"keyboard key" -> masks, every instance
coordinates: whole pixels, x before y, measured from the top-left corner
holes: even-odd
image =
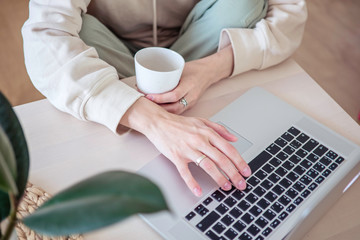
[[[295,151],[295,149],[290,146],[287,146],[282,150],[289,155],[293,154]]]
[[[248,213],[246,213],[241,217],[241,221],[242,219],[246,224],[250,224],[254,219],[254,217]]]
[[[268,192],[265,196],[265,198],[271,202],[272,202],[277,199],[277,195],[272,192]]]
[[[230,207],[230,208],[234,206],[237,202],[233,197],[230,196],[226,199],[225,199],[224,203],[229,207]]]
[[[274,142],[281,147],[284,147],[287,143],[288,142],[281,138],[279,138]]]
[[[313,166],[313,170],[314,169],[320,173],[325,169],[325,166],[322,164],[318,162],[319,163],[317,163]]]
[[[255,240],[264,240],[264,237],[260,235],[258,236],[257,236]]]
[[[251,203],[255,203],[258,199],[258,197],[252,193],[250,193],[246,198],[247,201]]]
[[[201,204],[197,206],[194,210],[195,212],[202,216],[206,215],[206,214],[210,211],[206,208]]]
[[[299,163],[302,159],[298,156],[294,155],[293,155],[289,158],[289,162],[290,161],[295,164]]]
[[[257,206],[261,207],[262,209],[266,209],[270,204],[270,202],[263,198],[261,199],[257,202]]]
[[[275,219],[270,225],[271,227],[275,229],[281,222],[277,219]]]
[[[232,194],[232,195],[235,199],[239,200],[245,196],[245,193],[237,189],[238,190],[235,190]]]
[[[264,228],[268,223],[268,222],[265,218],[261,217],[259,218],[254,222],[261,228]]]
[[[304,143],[310,138],[310,137],[303,133],[302,133],[296,138],[299,142]]]
[[[300,157],[302,158],[307,157],[305,156],[309,153],[308,152],[302,149],[298,149],[300,150],[297,150],[295,154]]]
[[[282,167],[279,167],[275,172],[281,177],[286,175],[288,171]]]
[[[267,178],[275,184],[281,179],[277,174],[273,173]],[[265,187],[267,184],[270,188],[272,186],[271,182],[270,182],[265,185],[263,183],[267,181],[268,180],[264,180],[264,182],[260,185],[267,189],[269,188]]]
[[[293,138],[294,140],[294,136],[287,132],[285,132],[281,137],[287,141],[288,142],[290,142]]]
[[[302,166],[307,169],[309,169],[312,165],[312,163],[311,162],[307,160],[303,160],[300,164]]]
[[[274,167],[268,163],[267,165],[266,163],[265,167],[264,165],[262,169],[266,172],[269,173],[271,173],[274,169]]]
[[[294,166],[294,164],[290,161],[285,161],[282,165],[282,167],[286,169],[287,170],[291,170]]]
[[[225,198],[225,195],[218,190],[216,190],[211,196],[215,199],[220,202],[221,201]]]
[[[266,192],[263,188],[259,186],[260,187],[258,187],[253,191],[257,196],[262,197]]]
[[[242,213],[242,212],[239,208],[235,207],[228,213],[236,219],[240,217]]]
[[[312,139],[310,139],[303,147],[305,150],[309,152],[313,150],[318,144],[318,142],[316,140]]]
[[[258,207],[257,206],[253,206],[249,211],[250,213],[256,217],[260,214],[261,214],[262,210]]]
[[[261,183],[261,186],[267,190],[271,188],[273,185],[273,183],[272,183],[268,180],[267,179],[265,180]]]
[[[269,209],[265,211],[263,215],[264,217],[270,221],[277,216],[276,215],[272,210],[271,210]]]
[[[278,201],[285,206],[287,206],[291,201],[291,199],[284,195],[280,197]]]
[[[294,199],[298,194],[298,192],[292,188],[290,188],[286,193],[286,194],[289,198]]]
[[[260,180],[254,176],[251,177],[246,180],[247,182],[248,183],[255,187],[256,185],[260,183]]]
[[[325,177],[324,176],[319,176],[315,181],[317,184],[321,184],[325,179]]]
[[[306,189],[307,190],[304,190],[301,194],[302,197],[305,198],[309,196],[311,192],[310,191]]]
[[[216,206],[216,211],[223,215],[225,213],[230,209],[224,204],[222,202],[217,208]]]
[[[281,213],[278,218],[282,221],[288,216],[288,213],[284,211],[284,212]]]
[[[286,208],[286,210],[289,214],[290,213],[297,207],[293,204],[292,204],[290,205]]]
[[[216,233],[221,234],[226,228],[224,225],[219,222],[217,222],[212,228]]]
[[[185,216],[185,218],[189,221],[196,215],[192,210],[190,213]]]
[[[295,182],[299,177],[299,175],[294,172],[288,172],[290,173],[286,175],[286,178],[292,181],[293,182]]]
[[[328,169],[327,169],[321,174],[325,177],[326,177],[330,175],[332,171]]]
[[[283,209],[284,208],[279,202],[275,202],[271,207],[272,210],[278,213],[280,213]]]
[[[325,156],[321,158],[320,161],[320,162],[326,166],[327,166],[332,163],[332,160],[328,158]]]
[[[278,183],[285,188],[285,189],[292,185],[292,182],[285,178],[283,179]]]
[[[281,149],[279,146],[273,143],[274,144],[272,144],[268,147],[266,149],[267,151],[273,155],[274,155],[280,151]]]
[[[200,231],[204,232],[206,230],[214,223],[220,218],[220,214],[219,216],[215,211],[213,211],[207,215],[203,220],[199,222],[196,226]]]
[[[232,227],[234,228],[239,232],[240,232],[246,228],[246,225],[242,222],[239,220],[237,221],[236,222]]]
[[[293,127],[292,127],[287,131],[290,133],[295,136],[298,136],[296,135],[300,134],[300,132],[297,128]]]
[[[293,140],[290,144],[290,146],[291,146],[296,149],[300,148],[302,144],[298,141],[297,140]]]
[[[231,240],[235,238],[238,234],[236,231],[231,228],[229,228],[225,233],[224,235],[229,239],[231,239]]]
[[[244,232],[244,233],[240,235],[239,240],[252,240],[252,237],[246,232]]]
[[[247,229],[247,233],[248,231],[251,235],[256,236],[260,231],[260,229],[255,225],[253,224]]]
[[[291,187],[294,188],[296,191],[301,192],[305,187],[305,185],[303,184],[299,181],[298,181]]]
[[[272,231],[272,229],[268,227],[268,228],[265,229],[262,233],[263,236],[267,237]]]
[[[250,206],[250,205],[247,201],[243,200],[237,205],[241,210],[246,211]]]
[[[313,183],[310,184],[308,188],[308,189],[312,191],[316,189],[318,185],[319,184],[317,184],[313,182]]]
[[[278,159],[275,157],[271,159],[270,162],[274,167],[275,167],[279,166],[282,162]]]
[[[345,159],[344,158],[340,156],[340,157],[337,158],[335,162],[338,164],[341,164]]]
[[[293,171],[300,175],[300,176],[307,170],[305,168],[299,165],[295,167]]]
[[[319,172],[318,172],[314,169],[313,168],[309,170],[306,174],[307,175],[314,179],[315,178],[319,175]]]
[[[293,203],[297,205],[299,205],[303,200],[303,198],[301,197],[297,197],[294,201]]]
[[[275,156],[282,161],[286,160],[289,156],[289,155],[282,151],[280,152]]]
[[[337,158],[338,154],[330,150],[330,152],[329,150],[326,154],[327,157],[333,160],[335,160]]]
[[[265,178],[268,174],[265,172],[261,170],[259,170],[259,171],[255,173],[255,176],[259,178],[261,180]]]
[[[263,151],[248,164],[253,173],[254,172],[255,172],[271,159],[272,155],[265,151]]]
[[[273,187],[272,191],[279,195],[280,195],[286,190],[284,188],[279,185],[277,185]]]
[[[309,176],[305,175],[299,180],[305,185],[309,185],[312,180]]]
[[[313,152],[320,157],[323,156],[327,151],[329,149],[321,144],[313,151]]]
[[[206,205],[208,205],[214,200],[210,197],[208,197],[208,198],[203,201],[203,203]]]
[[[225,224],[226,226],[230,226],[234,221],[234,219],[228,215],[225,215],[221,220],[221,222]]]
[[[338,167],[338,164],[336,163],[332,163],[328,168],[333,171],[334,170]]]
[[[318,161],[319,159],[320,158],[316,155],[312,153],[308,155],[307,158],[309,160],[314,163]]]
[[[206,232],[206,235],[209,239],[214,240],[219,240],[220,239],[219,236],[216,235],[213,231],[209,230],[210,231]]]
[[[253,188],[250,184],[247,184],[245,190],[242,191],[246,194],[250,192]]]

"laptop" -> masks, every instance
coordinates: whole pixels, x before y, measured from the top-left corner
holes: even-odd
[[[247,189],[243,191],[234,188],[229,191],[224,191],[199,167],[192,163],[188,166],[203,190],[202,198],[195,197],[187,187],[172,163],[161,154],[142,168],[139,173],[153,180],[163,192],[172,211],[140,216],[165,239],[237,239],[300,239],[341,196],[357,178],[360,174],[360,147],[334,132],[260,87],[256,87],[249,90],[215,115],[210,120],[221,124],[238,137],[238,141],[233,144],[252,168],[252,174],[247,180]]]

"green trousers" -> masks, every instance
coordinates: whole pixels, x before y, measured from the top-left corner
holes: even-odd
[[[221,30],[225,28],[253,28],[257,22],[264,18],[267,12],[268,0],[200,0],[194,7],[187,17],[180,31],[178,39],[169,47],[183,56],[185,61],[189,61],[207,56],[216,52],[218,46]],[[79,34],[81,39],[89,46],[94,47],[97,51],[100,58],[116,68],[118,73],[121,78],[127,77],[135,75],[134,60],[134,53],[139,49],[124,42],[93,16],[84,13],[82,27]]]

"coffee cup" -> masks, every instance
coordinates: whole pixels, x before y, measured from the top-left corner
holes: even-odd
[[[178,85],[185,63],[184,59],[181,55],[174,51],[166,48],[158,47],[148,47],[140,50],[136,53],[134,57],[137,88],[142,92],[146,94],[158,94],[167,92],[172,90]]]

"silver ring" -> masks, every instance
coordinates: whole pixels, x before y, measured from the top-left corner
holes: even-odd
[[[202,160],[203,160],[208,156],[205,155],[203,155],[201,156],[195,160],[196,165],[199,166]]]
[[[188,103],[186,99],[184,98],[186,97],[182,97],[179,101],[180,103],[184,105],[184,107],[187,107]]]

